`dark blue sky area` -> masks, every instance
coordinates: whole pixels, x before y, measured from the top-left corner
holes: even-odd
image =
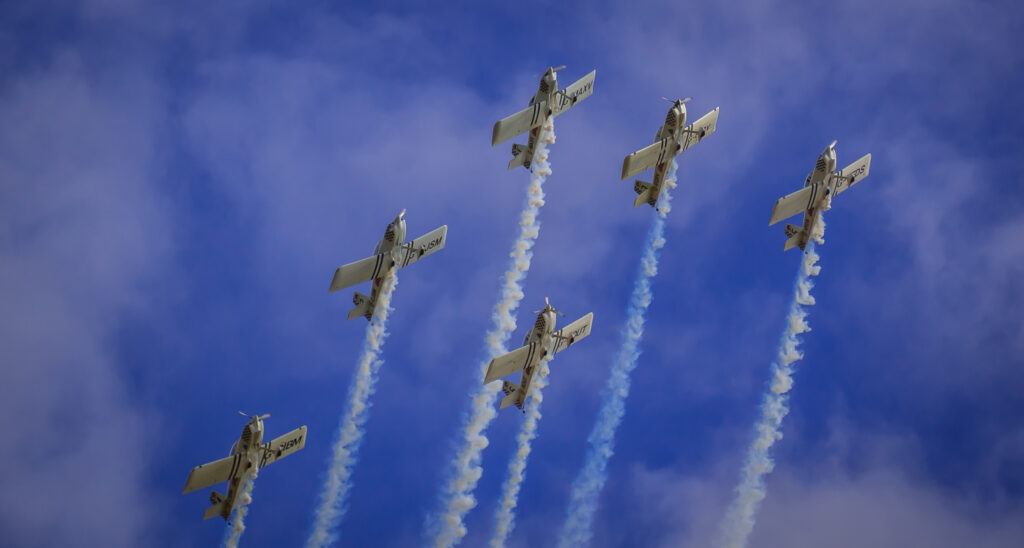
[[[593,335],[554,361],[510,546],[551,545],[557,536],[619,336],[651,210],[631,207],[633,182],[618,181],[623,156],[651,143],[672,98],[691,96],[691,119],[720,106],[718,132],[683,155],[641,356],[595,524],[594,546],[709,546],[733,493],[783,325],[800,255],[783,251],[783,228],[766,226],[774,200],[799,188],[821,150],[835,138],[841,167],[871,152],[871,178],[836,199],[830,212],[800,365],[752,546],[1021,546],[1024,541],[1024,291],[1024,195],[1021,183],[1024,59],[1019,37],[1024,11],[1015,3],[844,2],[804,6],[756,1],[694,3],[602,2],[304,4],[259,2],[161,4],[127,1],[7,3],[0,8],[0,306],[0,430],[9,436],[0,453],[0,536],[8,546],[210,546],[222,538],[222,522],[201,520],[207,493],[179,494],[191,467],[225,456],[245,421],[234,412],[265,413],[270,437],[308,424],[307,448],[259,474],[242,543],[253,546],[297,545],[304,542],[366,323],[347,319],[350,293],[325,294],[334,268],[369,255],[389,220],[403,208],[414,237],[447,223],[447,249],[401,272],[381,372],[340,543],[351,547],[424,545],[425,520],[435,511],[523,203],[528,172],[505,170],[509,146],[488,147],[493,122],[525,107],[543,69],[564,63],[563,86],[597,68],[594,95],[557,120],[542,224],[513,341],[518,343],[546,296],[570,317],[595,312]],[[465,546],[484,545],[522,414],[505,409],[492,424]]]

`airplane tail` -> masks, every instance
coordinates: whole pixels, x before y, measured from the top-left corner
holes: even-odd
[[[653,206],[654,205],[651,198],[651,192],[652,184],[640,180],[636,180],[634,186],[635,191],[638,195],[634,202],[634,208],[644,203],[648,203]]]
[[[802,229],[802,227],[795,225],[787,223],[785,227],[785,235],[790,238],[799,233]]]
[[[226,522],[230,514],[230,508],[226,514],[225,511],[225,496],[215,491],[211,491],[210,497],[211,505],[204,513],[204,520],[217,516],[221,516]]]
[[[520,409],[522,409],[521,387],[518,385],[507,380],[503,382],[502,389],[506,396],[501,401],[499,408],[499,410],[514,404]]]
[[[512,170],[516,167],[525,166],[525,161],[526,147],[518,144],[512,144],[512,150],[513,158],[508,165],[508,170]]]
[[[801,242],[801,232],[799,228],[798,231],[790,236],[785,243],[784,247],[784,251],[788,251],[794,247],[798,247],[803,250],[807,242]],[[789,235],[789,227],[794,225],[787,225],[787,235]]]
[[[355,306],[348,314],[348,319],[353,319],[356,317],[363,316],[368,320],[371,320],[373,311],[369,297],[358,292],[355,292],[353,298]]]

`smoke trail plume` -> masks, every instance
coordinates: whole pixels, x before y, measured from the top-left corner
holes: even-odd
[[[509,463],[507,476],[502,488],[502,496],[495,516],[496,520],[495,531],[490,542],[491,548],[503,548],[514,526],[514,511],[521,485],[525,478],[525,470],[532,443],[537,434],[537,425],[541,417],[540,406],[543,400],[542,391],[547,384],[547,376],[550,370],[549,363],[553,355],[549,354],[541,360],[536,374],[530,386],[530,394],[525,406],[525,416],[517,440],[517,450]]]
[[[366,333],[363,346],[349,390],[347,406],[341,418],[318,507],[315,514],[313,529],[306,543],[307,548],[327,546],[337,540],[341,521],[347,508],[346,499],[352,487],[352,473],[358,458],[358,451],[365,433],[364,426],[368,418],[370,404],[369,399],[373,392],[383,362],[380,358],[380,350],[387,336],[386,327],[393,292],[398,283],[395,271],[391,269],[385,278],[378,296],[376,307]]]
[[[448,548],[459,542],[466,534],[464,516],[477,504],[473,492],[482,474],[481,453],[489,443],[484,431],[496,414],[494,401],[502,383],[496,381],[483,386],[489,361],[507,352],[506,344],[516,325],[514,315],[523,296],[522,284],[529,270],[532,256],[531,250],[539,234],[540,224],[537,217],[544,202],[543,184],[550,173],[547,145],[555,143],[555,135],[550,118],[542,128],[535,150],[534,161],[526,203],[520,217],[520,231],[510,254],[511,263],[504,275],[500,298],[492,314],[493,326],[486,334],[485,358],[480,362],[475,379],[476,386],[471,395],[471,406],[463,416],[463,427],[458,441],[459,447],[451,465],[453,470],[442,494],[440,517],[428,526],[435,528],[433,545],[438,548]]]
[[[254,482],[258,475],[259,466],[254,465],[259,462],[260,457],[259,450],[255,448],[251,448],[248,452],[247,457],[249,463],[253,463],[246,476],[243,481],[234,512],[234,517],[231,523],[227,529],[222,543],[225,548],[237,548],[241,536],[245,529],[244,519],[248,511],[248,506],[252,501],[252,493]]]
[[[806,319],[807,312],[804,307],[813,305],[815,301],[810,292],[813,284],[809,277],[819,275],[820,267],[816,263],[819,258],[815,251],[815,241],[808,244],[794,287],[794,296],[779,345],[776,361],[771,365],[771,381],[761,407],[761,417],[755,428],[755,438],[749,448],[734,499],[721,525],[719,545],[726,548],[744,548],[747,544],[748,538],[753,529],[759,504],[766,496],[765,478],[775,466],[769,452],[776,441],[782,438],[781,423],[788,412],[787,395],[793,385],[794,364],[804,357],[799,350],[800,334],[811,331]],[[820,214],[811,235],[816,242],[823,243],[824,225]]]
[[[590,447],[585,458],[585,462],[573,483],[567,510],[567,517],[560,535],[559,548],[571,548],[585,545],[593,534],[592,523],[599,501],[599,496],[607,478],[607,463],[613,453],[615,433],[624,413],[624,403],[630,389],[630,374],[636,368],[640,354],[639,343],[643,335],[646,310],[652,301],[651,280],[657,273],[659,251],[665,244],[664,233],[665,219],[670,210],[670,192],[675,186],[677,165],[674,160],[665,180],[665,187],[658,201],[657,213],[651,223],[636,280],[627,311],[627,319],[621,346],[613,361],[610,375],[596,423],[588,439]]]

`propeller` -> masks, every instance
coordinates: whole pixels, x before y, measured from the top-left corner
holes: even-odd
[[[271,414],[266,414],[255,417],[261,420],[271,417]],[[238,413],[243,416],[248,418],[252,418],[253,417],[249,415],[240,410],[239,409]]]
[[[557,72],[566,68],[566,65],[561,65],[561,66],[550,68],[544,72],[535,74],[534,77],[539,77],[544,75],[547,74],[548,70],[553,73]]]
[[[565,317],[565,314],[551,306],[549,302],[549,300],[547,296],[545,296],[545,302],[546,306],[545,311],[548,307],[549,308],[553,311],[560,316]],[[533,311],[534,314],[538,314],[543,311],[541,310],[536,310],[538,311]]]
[[[661,99],[674,103],[677,101],[680,103],[686,103],[692,100],[694,98],[692,97],[687,97],[683,99],[673,100],[668,98],[662,95]]]
[[[829,148],[834,148],[837,144],[837,140],[834,140],[829,146]]]
[[[404,218],[405,212],[406,214],[406,210],[404,207],[403,210],[399,213],[398,218],[400,219]]]

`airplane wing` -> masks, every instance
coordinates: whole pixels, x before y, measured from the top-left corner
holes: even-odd
[[[625,179],[651,168],[665,160],[675,153],[676,144],[670,139],[666,138],[626,156],[623,163],[621,179]]]
[[[592,327],[593,313],[589,313],[584,316],[564,327],[555,333],[555,340],[553,352],[557,353],[565,349],[589,335]]]
[[[824,185],[818,184],[810,185],[777,200],[773,208],[772,214],[770,219],[769,226],[773,225],[778,222],[810,208],[825,189]]]
[[[838,175],[833,175],[838,179],[834,186],[836,195],[843,192],[868,176],[870,167],[871,154],[869,153],[843,169]]]
[[[534,343],[520,348],[493,359],[490,363],[484,381],[485,384],[523,369],[539,356],[541,350],[540,345]]]
[[[182,493],[187,493],[223,482],[231,479],[238,470],[244,463],[245,455],[241,454],[236,454],[193,468],[188,477]]]
[[[260,461],[260,468],[264,467],[304,448],[306,438],[307,426],[302,426],[263,445],[263,449]]]
[[[492,134],[492,146],[496,145],[518,135],[526,132],[542,124],[551,113],[550,109],[545,100],[532,105],[526,109],[510,116],[497,122],[494,126]]]
[[[348,264],[338,268],[335,273],[329,288],[328,293],[329,293],[367,281],[377,276],[385,265],[387,258],[387,254],[379,254],[359,261]]]
[[[562,90],[557,96],[557,102],[553,112],[556,117],[592,94],[594,81],[596,76],[596,69]]]
[[[446,241],[447,226],[445,225],[412,241],[403,248],[404,256],[398,261],[399,267],[404,267],[445,247]]]
[[[688,126],[682,142],[680,152],[684,151],[701,141],[716,130],[719,108],[717,107]]]

